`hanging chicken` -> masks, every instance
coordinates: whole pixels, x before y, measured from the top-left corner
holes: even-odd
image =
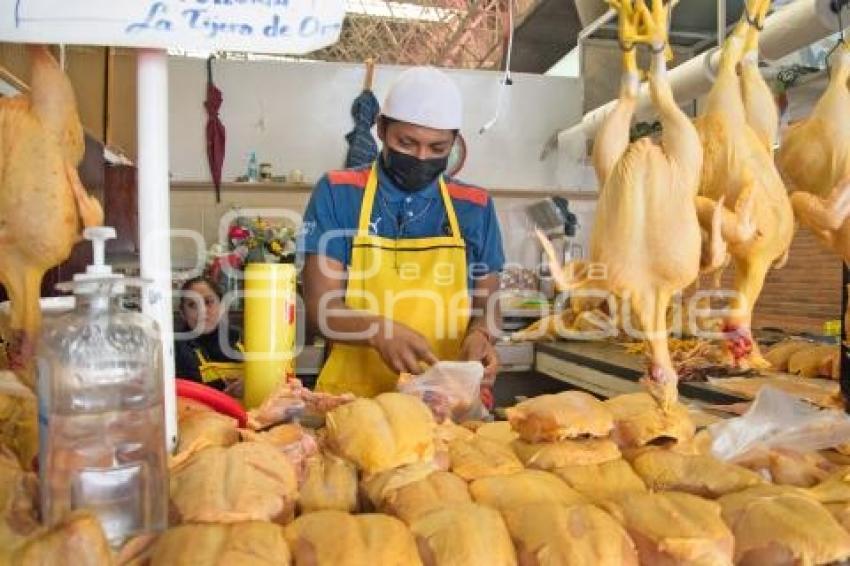
[[[833,56],[829,85],[808,118],[797,123],[788,129],[778,154],[778,164],[792,194],[791,199],[795,214],[802,224],[813,231],[818,238],[846,262],[850,264],[850,222],[846,221],[850,213],[850,81],[850,44],[843,40]]]
[[[45,272],[65,260],[81,235],[81,228],[101,224],[103,213],[99,203],[87,194],[79,179],[76,168],[84,155],[84,135],[70,82],[46,47],[30,47],[29,51],[32,69],[31,92],[27,95],[0,99],[0,280],[11,300],[11,329],[14,335],[10,363],[14,369],[25,369],[29,364],[40,323],[39,299],[41,282]]]
[[[626,313],[631,309],[646,337],[651,359],[647,384],[652,394],[665,406],[671,405],[677,396],[677,377],[668,350],[666,316],[672,296],[696,280],[700,267],[701,234],[695,207],[695,200],[702,160],[702,149],[694,125],[675,103],[667,78],[665,52],[669,6],[661,0],[652,0],[651,10],[643,0],[609,0],[609,4],[618,11],[620,40],[624,50],[622,87],[617,105],[602,126],[593,149],[593,161],[601,188],[590,246],[590,263],[604,267],[605,276],[571,280],[550,253],[549,261],[560,287],[601,290],[612,293],[621,299]],[[649,80],[652,99],[664,126],[660,144],[645,138],[629,144],[630,124],[635,111],[639,82],[635,48],[638,43],[648,44],[654,52]],[[544,248],[551,252],[551,246],[544,240]]]
[[[731,303],[731,313],[725,321],[725,329],[731,336],[727,343],[729,354],[736,365],[764,369],[770,365],[761,355],[751,333],[752,314],[768,271],[774,263],[784,263],[793,236],[794,222],[790,201],[773,160],[772,147],[776,136],[777,112],[774,101],[758,69],[758,34],[770,5],[770,0],[747,0],[745,16],[723,46],[716,81],[707,98],[705,112],[694,121],[705,152],[697,204],[701,225],[708,230],[714,220],[715,206],[722,204],[721,232],[735,267],[734,297]]]

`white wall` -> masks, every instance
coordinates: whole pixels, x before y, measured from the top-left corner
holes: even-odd
[[[362,88],[364,69],[362,65],[327,63],[264,62],[221,61],[214,65],[215,81],[225,96],[221,115],[227,130],[227,151],[223,178],[230,181],[244,172],[248,153],[255,149],[261,162],[271,162],[276,176],[299,168],[311,182],[328,170],[342,167],[347,147],[344,136],[352,127],[350,105]],[[516,74],[498,124],[483,136],[477,130],[495,114],[500,75],[492,71],[448,71],[464,93],[465,111],[464,133],[469,148],[468,162],[459,176],[466,181],[487,187],[543,189],[576,188],[582,183],[566,153],[555,153],[542,162],[537,157],[551,133],[579,119],[582,104],[580,83],[577,79]],[[174,58],[170,59],[170,137],[171,171],[173,180],[209,180],[204,134],[206,116],[203,104],[206,83],[205,60]],[[389,85],[404,68],[379,66],[376,70],[374,91],[381,102]]]

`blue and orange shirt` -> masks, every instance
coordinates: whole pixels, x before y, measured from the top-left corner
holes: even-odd
[[[316,185],[306,210],[298,242],[298,256],[313,254],[325,255],[346,265],[350,265],[352,241],[357,229],[362,200],[371,166],[360,168],[328,172]],[[436,181],[418,192],[407,192],[397,187],[379,166],[378,171],[378,188],[370,221],[370,234],[395,239],[424,238],[450,234],[445,207]],[[466,253],[470,279],[501,271],[505,263],[500,231],[493,201],[484,189],[461,183],[453,179],[445,179],[466,246]]]

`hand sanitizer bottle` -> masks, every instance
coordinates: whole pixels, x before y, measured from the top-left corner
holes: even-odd
[[[143,285],[143,281],[114,274],[104,260],[104,240],[116,237],[113,227],[86,228],[84,235],[94,246],[94,262],[84,273],[75,275],[73,282],[61,284],[57,288],[74,291],[76,305],[73,311],[55,318],[44,328],[38,358],[39,417],[42,448],[40,455],[40,481],[43,521],[53,527],[75,509],[87,509],[98,517],[112,546],[117,548],[132,536],[164,530],[167,526],[168,486],[164,417],[161,347],[158,326],[148,316],[123,309],[121,297],[126,287]]]

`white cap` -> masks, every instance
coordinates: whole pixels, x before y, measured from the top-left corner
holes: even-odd
[[[455,83],[443,72],[433,67],[414,67],[403,72],[392,85],[384,103],[382,114],[388,118],[430,128],[448,130],[460,130],[462,123],[463,102],[461,94]]]

